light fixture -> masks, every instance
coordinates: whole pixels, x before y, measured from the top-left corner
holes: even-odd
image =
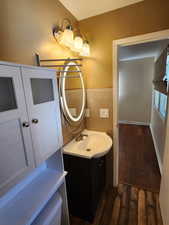
[[[60,43],[68,47],[71,47],[73,43],[74,40],[73,39],[74,35],[73,37],[73,32],[71,26],[67,26],[65,30],[62,32],[61,36]]]
[[[53,29],[53,35],[55,39],[56,40],[57,40],[59,44],[63,45],[70,48],[73,51],[77,52],[82,56],[89,56],[90,54],[90,47],[88,41],[83,41],[81,35],[76,35],[74,39],[74,34],[72,25],[70,20],[66,18],[63,21],[61,26],[55,26]]]
[[[68,47],[71,47],[73,44],[74,39],[73,28],[71,24],[71,21],[69,19],[65,18],[63,21],[61,26],[55,26],[53,29],[53,35],[54,37],[59,43],[60,44],[64,45]]]

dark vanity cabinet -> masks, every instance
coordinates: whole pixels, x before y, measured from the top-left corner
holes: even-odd
[[[65,153],[64,158],[65,170],[69,172],[66,179],[68,196],[69,208],[71,214],[78,217],[82,218],[91,222],[93,221],[98,204],[105,185],[105,157],[96,158],[88,159],[75,156],[67,155]]]

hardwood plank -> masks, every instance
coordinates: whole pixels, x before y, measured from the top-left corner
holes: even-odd
[[[147,225],[156,225],[155,211],[153,207],[149,206],[147,208]]]
[[[118,225],[122,225],[127,224],[128,215],[127,212],[128,211],[127,208],[123,208],[125,207],[121,208],[120,212],[119,221]]]
[[[124,189],[125,185],[123,184],[119,184],[118,187],[118,194],[121,195],[123,194]]]
[[[107,200],[106,196],[107,198],[107,191],[105,191],[100,202],[99,206],[98,207],[98,211],[97,209],[96,215],[94,220],[93,225],[97,225],[100,224],[101,219],[104,214],[104,210]]]
[[[129,193],[130,187],[126,185],[124,187],[123,193],[121,197],[121,207],[119,219],[119,225],[122,225],[127,224],[128,219],[129,203],[129,195],[130,197]]]
[[[137,201],[138,199],[138,188],[134,187],[131,187],[131,195],[130,199],[133,201]]]
[[[107,193],[106,204],[104,208],[104,211],[99,224],[104,225],[108,225],[110,223],[110,219],[112,215],[113,207],[114,207],[113,204],[117,195],[117,190],[115,189],[111,191],[109,191],[108,195]],[[96,225],[98,225],[97,223]]]
[[[146,198],[147,210],[147,224],[150,225],[156,225],[156,219],[155,204],[153,194],[152,192],[148,191],[146,192],[147,200]]]
[[[134,187],[131,186],[130,189],[130,194],[129,209],[129,214],[128,225],[137,225],[138,215],[137,217],[138,205],[138,188]]]
[[[146,211],[145,196],[145,192],[142,190],[140,190],[138,196],[138,225],[146,225]]]
[[[155,206],[153,198],[153,193],[149,191],[146,192],[147,196],[147,205],[151,207],[154,207]]]
[[[117,195],[117,197],[115,199],[113,208],[112,217],[110,223],[110,225],[118,225],[120,210],[120,208],[121,200],[119,195]]]
[[[156,193],[154,194],[155,198],[156,211],[157,225],[163,225],[161,214],[161,212],[159,204],[159,195]]]
[[[138,220],[137,211],[138,211],[137,202],[135,201],[130,201],[129,206],[129,214],[128,225],[137,225],[138,224]]]
[[[128,190],[129,192],[127,185],[125,185],[123,190],[121,203],[121,207],[128,207],[128,202],[129,194]]]

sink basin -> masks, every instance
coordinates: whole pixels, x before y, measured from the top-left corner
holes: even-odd
[[[83,140],[77,141],[74,139],[69,143],[66,146],[65,145],[63,150],[64,154],[67,154],[85,158],[97,158],[105,155],[111,149],[112,145],[112,140],[106,133],[102,132],[93,131],[89,130],[85,130],[81,133],[88,135],[87,137],[85,136],[84,135]]]

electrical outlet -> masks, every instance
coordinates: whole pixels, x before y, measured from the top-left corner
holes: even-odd
[[[109,109],[105,108],[101,108],[100,111],[100,118],[109,118]]]

